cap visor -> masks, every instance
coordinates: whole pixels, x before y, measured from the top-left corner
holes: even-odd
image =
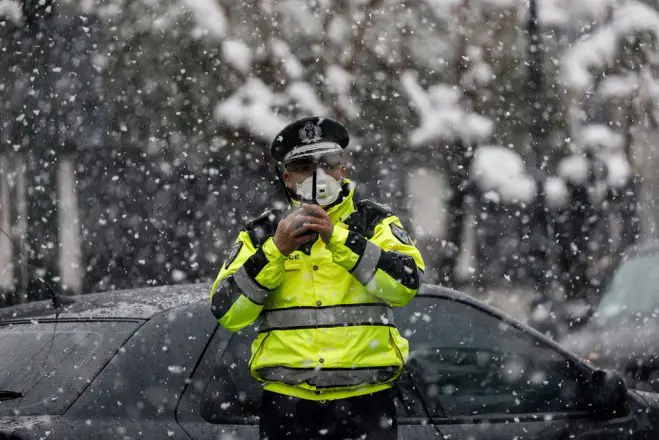
[[[343,148],[338,144],[331,142],[323,142],[315,144],[305,145],[296,147],[284,156],[284,162],[307,157],[318,157],[330,154],[343,152]]]

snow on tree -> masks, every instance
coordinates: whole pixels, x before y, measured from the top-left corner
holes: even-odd
[[[21,5],[19,2],[12,0],[0,0],[0,23],[5,18],[9,20],[16,25],[20,24],[23,17]]]
[[[536,184],[534,179],[528,175],[524,160],[516,153],[508,148],[500,146],[480,146],[476,151],[469,178],[476,183],[485,197],[508,204],[519,203],[531,203],[536,195]]]
[[[283,103],[287,98],[275,94],[261,81],[257,79],[250,79],[229,98],[216,106],[215,117],[220,121],[226,123],[235,128],[245,128],[267,142],[287,123],[286,119],[277,115],[273,108],[278,102]]]
[[[193,13],[198,24],[199,28],[193,30],[193,34],[202,34],[221,41],[226,37],[228,24],[227,19],[222,7],[216,1],[210,0],[185,0],[184,2]]]
[[[566,52],[563,58],[563,80],[568,90],[569,122],[572,134],[578,139],[581,131],[593,135],[593,130],[582,126],[595,122],[603,123],[610,127],[620,126],[622,133],[616,137],[615,145],[602,149],[597,158],[605,163],[613,199],[623,208],[622,218],[630,222],[623,228],[627,236],[623,241],[623,246],[633,243],[638,234],[638,209],[635,201],[638,197],[639,180],[633,169],[636,154],[632,148],[634,133],[637,127],[645,125],[657,127],[657,101],[659,86],[654,73],[659,59],[659,13],[648,5],[634,0],[619,2],[618,8],[611,8],[606,21]],[[589,116],[597,114],[598,118],[594,120]]]
[[[620,0],[582,0],[578,2],[572,2],[569,0],[546,0],[538,2],[539,10],[539,17],[541,17],[543,26],[568,31],[574,34],[583,34],[588,32],[595,26],[605,21],[615,7],[619,5]]]
[[[562,79],[569,93],[570,121],[572,131],[577,131],[582,124],[587,123],[584,105],[587,101],[588,95],[597,95],[601,92],[601,99],[637,100],[646,101],[653,98],[652,93],[657,88],[656,80],[650,72],[657,59],[657,44],[659,40],[659,14],[653,8],[634,0],[620,2],[619,6],[610,10],[610,18],[593,32],[585,36],[566,52],[562,61]],[[633,96],[643,89],[650,93],[645,96]]]
[[[414,73],[408,71],[401,74],[401,83],[420,119],[420,126],[410,131],[409,142],[411,146],[417,147],[435,143],[451,143],[457,141],[470,145],[475,145],[489,139],[493,131],[493,121],[486,117],[467,111],[460,105],[461,93],[457,87],[439,83],[431,86],[427,92],[419,85]]]

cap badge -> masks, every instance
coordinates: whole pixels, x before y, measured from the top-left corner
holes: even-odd
[[[303,143],[310,143],[318,141],[322,138],[322,130],[319,125],[315,124],[309,120],[299,131],[299,135],[300,139]]]

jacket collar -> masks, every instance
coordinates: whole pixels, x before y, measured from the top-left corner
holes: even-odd
[[[343,188],[341,198],[327,210],[328,215],[334,224],[336,224],[345,221],[354,211],[354,194],[356,186],[353,182],[347,179],[344,179]]]

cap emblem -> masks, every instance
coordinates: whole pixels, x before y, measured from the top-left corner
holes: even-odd
[[[315,124],[309,120],[299,131],[299,135],[300,139],[303,143],[309,143],[316,142],[322,139],[322,130],[319,125]]]

